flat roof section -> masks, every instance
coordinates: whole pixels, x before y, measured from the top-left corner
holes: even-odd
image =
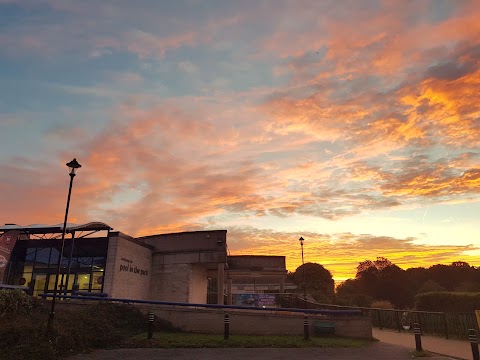
[[[62,233],[63,231],[63,224],[50,225],[40,224],[35,224],[24,226],[13,224],[5,224],[4,226],[0,226],[0,232],[4,233],[5,232],[11,230],[16,230],[22,233],[35,234]],[[102,222],[88,222],[90,223],[80,224],[67,223],[66,230],[67,233],[70,233],[74,231],[92,231],[113,230],[110,226]]]

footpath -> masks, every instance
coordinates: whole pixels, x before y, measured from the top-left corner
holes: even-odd
[[[453,357],[459,359],[464,359],[468,360],[473,359],[470,343],[467,341],[447,339],[441,337],[426,335],[421,336],[423,350],[426,350],[435,353]],[[396,345],[398,345],[415,349],[415,339],[413,334],[409,333],[400,333],[393,330],[382,330],[375,328],[373,330],[373,337],[377,339],[381,342]]]

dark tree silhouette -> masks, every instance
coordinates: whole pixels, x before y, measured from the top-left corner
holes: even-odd
[[[476,292],[480,292],[480,268],[472,266],[463,261],[457,261],[449,265],[436,264],[427,269],[423,268],[412,268],[404,270],[383,257],[377,257],[376,261],[365,260],[359,263],[355,279],[349,279],[337,288],[337,299],[339,304],[352,305],[357,305],[361,306],[370,299],[377,300],[388,300],[397,308],[413,307],[415,295],[422,292],[441,291]]]
[[[305,284],[307,294],[311,295],[316,301],[330,303],[333,301],[334,293],[334,281],[329,270],[328,270],[321,265],[316,263],[306,263],[297,268],[293,276],[294,283],[297,284],[299,293],[303,291],[303,268],[305,268]]]

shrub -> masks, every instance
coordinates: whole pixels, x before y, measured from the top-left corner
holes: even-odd
[[[29,312],[33,307],[33,303],[31,297],[24,292],[18,289],[12,290],[0,290],[0,318],[5,316],[9,316],[17,314],[25,314]]]
[[[371,307],[371,303],[373,302],[373,298],[367,295],[361,294],[351,294],[353,295],[348,295],[338,296],[335,300],[335,305],[346,306]]]
[[[91,306],[76,306],[72,304],[68,306],[59,303],[52,329],[47,329],[48,312],[43,306],[34,307],[30,314],[17,313],[17,315],[0,319],[0,360],[10,359],[23,360],[57,359],[94,348],[109,348],[119,346],[124,339],[147,330],[148,322],[148,317],[133,306],[120,304],[102,303]],[[156,319],[155,329],[173,330],[171,323],[162,319]]]
[[[416,294],[416,304],[415,306],[417,310],[429,311],[452,312],[470,312],[480,308],[480,293],[469,293],[447,292],[429,292],[429,293]]]
[[[394,307],[390,301],[385,300],[381,300],[379,301],[375,301],[371,303],[371,308],[386,309],[394,309]]]

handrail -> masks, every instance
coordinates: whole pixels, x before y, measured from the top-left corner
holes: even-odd
[[[288,308],[266,307],[255,307],[232,305],[206,304],[174,302],[160,301],[144,300],[103,297],[83,296],[61,295],[57,295],[57,298],[102,301],[108,301],[125,303],[161,305],[166,305],[184,307],[200,307],[218,309],[237,309],[242,310],[265,311],[290,312],[314,314],[319,315],[329,315],[352,316],[361,316],[362,312],[359,310],[324,310],[304,309]],[[45,299],[49,297],[53,297],[53,294],[40,294],[41,297]]]

